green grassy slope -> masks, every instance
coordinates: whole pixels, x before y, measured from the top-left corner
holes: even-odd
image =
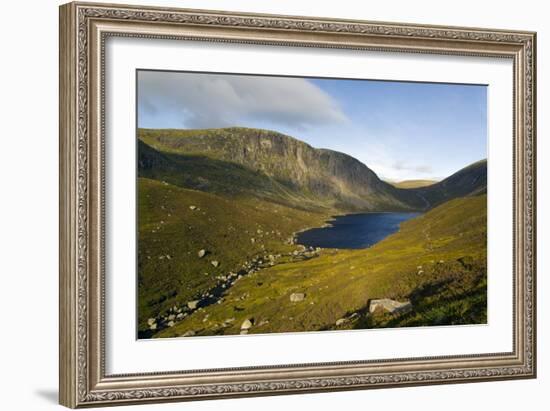
[[[372,247],[364,250],[322,250],[319,256],[303,261],[285,261],[243,277],[230,288],[219,303],[194,312],[183,320],[157,334],[158,337],[173,337],[182,335],[191,330],[198,335],[237,334],[244,319],[252,319],[254,324],[249,333],[283,332],[345,328],[361,328],[395,326],[474,323],[486,323],[486,195],[480,195],[452,200],[414,219],[402,224],[401,230]],[[366,315],[369,300],[374,298],[410,299],[415,307],[411,313],[394,316],[384,314]],[[305,293],[306,298],[299,302],[290,302],[290,293]],[[345,323],[336,327],[335,322],[341,318],[349,318]]]
[[[146,320],[166,311],[171,307],[185,305],[188,301],[197,299],[202,293],[216,285],[218,276],[237,271],[244,262],[256,256],[290,251],[294,248],[286,242],[295,231],[302,228],[320,225],[329,214],[306,212],[253,198],[236,200],[209,193],[182,188],[168,183],[142,177],[138,179],[139,222],[138,251],[139,331],[147,330]],[[208,253],[200,259],[198,253],[203,248]],[[211,261],[219,261],[219,267],[213,267]]]
[[[484,159],[467,166],[441,181],[432,185],[411,190],[426,200],[432,207],[454,198],[482,194],[486,193],[487,187],[487,160]]]

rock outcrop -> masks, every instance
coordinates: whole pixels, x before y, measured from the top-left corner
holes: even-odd
[[[290,296],[290,301],[294,303],[303,301],[305,298],[306,297],[304,293],[292,293]]]
[[[369,306],[369,312],[372,313],[380,309],[388,312],[392,314],[399,314],[408,312],[412,309],[412,305],[410,301],[402,302],[397,301],[385,298],[386,299],[379,299],[371,300]]]

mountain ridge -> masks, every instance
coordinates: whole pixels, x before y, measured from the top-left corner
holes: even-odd
[[[240,194],[262,196],[273,201],[282,201],[294,206],[312,208],[321,206],[347,212],[421,210],[428,209],[444,201],[476,191],[483,192],[486,176],[479,179],[479,184],[471,185],[471,169],[468,173],[470,177],[450,177],[431,186],[411,189],[397,188],[379,178],[377,174],[366,165],[350,155],[329,149],[316,148],[294,137],[269,130],[235,127],[217,129],[138,129],[139,149],[139,168],[140,176],[167,180],[183,187],[228,194],[234,189]],[[483,174],[480,170],[474,168],[474,173]]]

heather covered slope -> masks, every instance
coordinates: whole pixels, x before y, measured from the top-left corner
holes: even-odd
[[[289,244],[294,232],[304,228],[322,225],[328,214],[306,212],[274,203],[251,198],[238,200],[228,199],[218,195],[183,188],[151,179],[139,178],[138,183],[139,198],[138,251],[138,303],[139,329],[144,332],[147,328],[146,319],[159,315],[175,305],[186,305],[187,301],[196,300],[219,283],[219,277],[241,270],[243,262],[265,255],[291,252],[296,247]],[[199,250],[206,250],[203,258],[198,255]],[[212,265],[214,261],[218,262],[217,266]]]
[[[217,304],[213,304],[193,313],[174,326],[161,331],[160,337],[180,336],[191,331],[197,335],[238,334],[242,323],[251,318],[255,324],[248,333],[282,332],[345,328],[486,323],[486,195],[481,195],[453,200],[433,209],[426,214],[404,223],[400,231],[368,249],[358,250],[324,250],[305,261],[284,261],[260,270],[237,281]],[[388,298],[413,301],[413,312],[396,316],[377,314],[372,316],[366,315],[369,299]],[[290,302],[292,293],[304,293],[304,301]],[[350,319],[337,325],[338,319]]]

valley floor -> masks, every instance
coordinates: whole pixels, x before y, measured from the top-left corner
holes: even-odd
[[[358,250],[310,249],[292,243],[295,232],[310,227],[321,226],[334,210],[306,211],[255,199],[233,199],[170,185],[159,181],[139,178],[139,333],[141,338],[241,334],[244,327],[247,333],[289,332],[340,329],[486,323],[486,195],[460,198],[445,203],[418,217],[403,223],[399,231],[370,248]],[[398,315],[368,312],[368,302],[379,297],[412,302],[412,311]]]

